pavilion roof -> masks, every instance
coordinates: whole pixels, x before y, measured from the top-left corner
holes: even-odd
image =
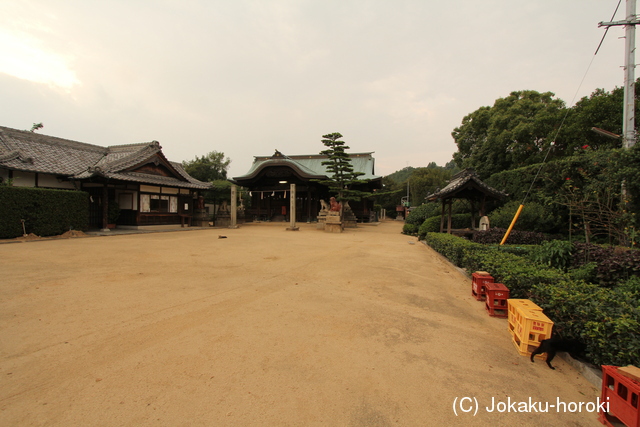
[[[507,194],[491,187],[480,180],[473,169],[466,169],[454,175],[447,185],[443,188],[425,197],[429,201],[434,201],[440,199],[458,198],[473,199],[478,199],[482,196],[499,200],[507,196]]]

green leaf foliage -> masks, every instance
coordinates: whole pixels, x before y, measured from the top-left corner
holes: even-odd
[[[440,210],[438,205],[434,203],[427,203],[416,207],[411,210],[405,221],[406,224],[410,224],[418,226],[420,225],[428,218],[436,216],[439,218]]]
[[[609,289],[579,281],[567,280],[549,284],[533,284],[532,289],[532,299],[544,309],[545,314],[553,320],[556,326],[568,336],[579,337],[587,345],[587,354],[591,362],[600,365],[604,364],[620,366],[631,365],[640,366],[640,298],[621,289]]]
[[[199,180],[205,182],[212,182],[218,180],[225,180],[227,177],[227,171],[231,162],[230,158],[226,158],[223,152],[212,151],[211,152],[201,157],[197,156],[194,160],[188,161],[183,161],[182,165],[188,174]]]
[[[640,279],[633,277],[610,288],[603,287],[577,279],[571,274],[558,269],[531,262],[527,257],[521,257],[498,246],[493,247],[476,243],[444,233],[427,233],[425,241],[432,248],[448,258],[452,263],[471,272],[480,270],[489,272],[497,283],[502,283],[509,288],[511,298],[529,298],[542,307],[546,315],[552,320],[565,337],[579,338],[587,345],[587,356],[592,363],[619,365],[640,365]],[[557,249],[566,252],[566,248]]]
[[[571,264],[572,258],[573,246],[570,241],[555,240],[544,242],[536,249],[532,255],[535,262],[544,265],[561,270],[566,272]]]
[[[535,202],[528,202],[524,206],[514,226],[514,230],[545,233],[558,233],[562,225],[561,218],[556,209],[546,207],[539,203]],[[490,222],[492,227],[508,229],[516,213],[520,206],[520,202],[516,200],[512,200],[503,206],[491,212],[489,216]]]
[[[322,136],[322,143],[328,148],[319,153],[325,155],[329,158],[321,163],[330,175],[330,180],[319,180],[320,183],[327,186],[331,192],[335,194],[338,201],[351,200],[359,200],[364,197],[369,197],[371,193],[359,190],[358,185],[368,182],[357,178],[365,174],[361,172],[355,172],[350,158],[346,151],[350,148],[341,140],[343,136],[339,133],[336,132]]]
[[[513,245],[537,245],[549,239],[549,237],[543,233],[526,231],[512,230],[507,239],[506,243]],[[497,244],[501,242],[506,233],[507,229],[503,228],[494,227],[485,231],[475,231],[473,235],[473,241],[478,243],[487,244]]]
[[[77,191],[44,189],[39,188],[0,186],[0,238],[14,238],[24,235],[21,220],[25,220],[25,230],[27,234],[31,233],[41,236],[59,235],[71,229],[78,230],[87,230],[89,215],[88,211],[89,207],[88,193]]]
[[[482,180],[497,172],[541,162],[547,149],[552,141],[564,114],[564,102],[550,92],[541,93],[534,91],[513,91],[508,97],[497,99],[492,107],[483,107],[464,117],[461,126],[454,129],[452,135],[458,147],[458,151],[454,155],[455,163],[462,168],[474,168]]]

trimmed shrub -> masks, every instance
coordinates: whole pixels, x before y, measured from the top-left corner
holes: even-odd
[[[468,240],[445,233],[433,233],[431,232],[426,234],[425,241],[429,246],[447,258],[456,265],[462,267],[466,266],[464,260],[466,258],[476,251],[482,251],[487,249],[483,246],[472,242]]]
[[[418,236],[421,240],[425,238],[426,233],[433,232],[440,232],[441,217],[440,215],[432,217],[428,218],[419,226],[418,232]],[[462,229],[470,227],[471,223],[471,214],[458,214],[452,215],[452,228],[457,229]],[[445,230],[448,223],[446,223],[447,219],[445,217]]]
[[[531,232],[515,230],[512,230],[506,242],[504,242],[513,245],[538,245],[549,239],[545,234],[536,232]],[[476,231],[473,235],[473,241],[478,243],[489,244],[499,244],[502,240],[507,230],[505,229],[496,227],[485,231]]]
[[[0,238],[15,238],[23,235],[22,224],[21,220],[25,220],[25,230],[27,234],[31,233],[41,236],[48,236],[61,234],[71,229],[84,230],[88,228],[89,209],[88,192],[21,187],[0,186],[0,234]]]
[[[484,250],[476,250],[466,253],[463,258],[464,262],[464,267],[471,272],[480,270],[490,272],[496,282],[502,283],[510,289],[510,296],[513,298],[529,298],[532,285],[538,283],[554,283],[567,277],[562,271],[555,269],[542,267],[522,257],[495,249],[487,248]]]
[[[439,214],[439,209],[438,204],[434,203],[426,203],[428,204],[423,204],[411,210],[409,214],[405,220],[405,224],[410,224],[414,225],[418,228],[428,217],[433,217]]]
[[[621,366],[628,365],[640,365],[640,300],[637,295],[631,295],[616,289],[609,289],[579,281],[560,281],[552,284],[535,284],[532,288],[532,299],[543,308],[546,315],[553,320],[558,330],[562,330],[563,336],[578,337],[587,345],[587,355],[590,361],[600,365],[605,364]]]
[[[403,234],[413,235],[417,234],[418,228],[418,226],[414,224],[407,224],[405,223],[403,227]]]

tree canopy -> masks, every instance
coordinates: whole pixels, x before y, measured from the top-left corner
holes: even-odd
[[[497,99],[492,107],[483,107],[464,117],[461,126],[454,129],[452,135],[458,147],[458,152],[454,153],[454,159],[460,168],[474,168],[480,177],[484,179],[493,173],[541,162],[561,123],[564,112],[564,102],[550,92],[541,93],[528,90],[512,92],[508,97]]]
[[[549,159],[561,158],[573,155],[588,147],[592,149],[609,149],[621,147],[621,140],[604,136],[593,131],[592,128],[599,128],[618,135],[622,133],[623,88],[616,88],[610,92],[603,89],[597,89],[588,97],[584,97],[571,108],[567,108],[564,102],[550,92],[541,93],[530,90],[512,92],[508,97],[497,99],[492,107],[484,106],[464,117],[460,126],[454,129],[452,135],[458,147],[458,152],[454,153],[454,160],[460,168],[474,168],[483,180],[495,173],[522,167],[542,162],[552,141],[554,146],[549,153]],[[640,78],[636,84],[636,110],[640,105]]]
[[[201,157],[196,156],[195,160],[187,161],[183,161],[182,165],[189,175],[201,181],[208,182],[212,182],[218,180],[225,180],[227,177],[227,171],[231,161],[229,158],[225,158],[224,153],[215,151],[211,151],[211,152]]]
[[[344,136],[336,132],[322,136],[322,143],[328,148],[319,153],[325,155],[329,158],[321,163],[325,166],[330,175],[330,180],[319,180],[320,183],[328,186],[331,192],[337,194],[338,201],[349,200],[358,200],[363,197],[370,195],[370,193],[359,191],[351,187],[355,184],[360,184],[366,182],[357,178],[364,173],[354,171],[350,157],[345,151],[351,147],[346,146],[343,140],[339,140]]]

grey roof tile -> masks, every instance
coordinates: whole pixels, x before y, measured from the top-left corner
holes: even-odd
[[[151,142],[103,147],[26,131],[17,130],[0,126],[0,166],[6,169],[59,175],[77,179],[86,179],[98,176],[129,181],[150,183],[187,188],[204,189],[211,188],[212,184],[199,181],[189,175],[179,163],[167,161],[162,152],[160,144],[156,141]],[[130,172],[129,169],[145,162],[155,156],[158,156],[173,168],[177,175],[183,179]]]

